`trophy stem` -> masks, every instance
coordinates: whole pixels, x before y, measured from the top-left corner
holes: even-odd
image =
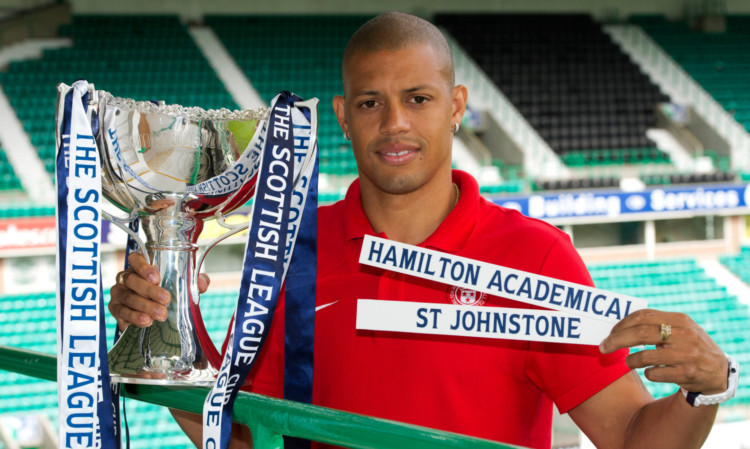
[[[162,287],[171,293],[172,300],[167,307],[168,315],[165,321],[154,321],[151,326],[143,328],[130,325],[109,353],[109,363],[112,382],[168,385],[213,385],[217,372],[210,364],[196,334],[196,324],[190,308],[191,301],[197,304],[198,294],[196,279],[196,241],[203,223],[188,213],[180,211],[181,200],[172,201],[167,195],[161,195],[160,201],[167,201],[169,206],[143,218],[143,227],[147,237],[146,246],[150,260],[160,271]]]

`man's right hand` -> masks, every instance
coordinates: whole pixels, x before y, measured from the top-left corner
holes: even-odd
[[[141,254],[133,252],[128,258],[129,268],[117,275],[118,283],[113,286],[110,291],[111,297],[108,308],[111,314],[116,318],[119,327],[123,329],[132,324],[142,327],[150,326],[154,320],[165,321],[167,317],[167,307],[172,299],[170,293],[160,286],[160,275],[157,268],[149,264]],[[199,292],[203,294],[207,289],[210,281],[207,275],[201,273],[197,280]]]

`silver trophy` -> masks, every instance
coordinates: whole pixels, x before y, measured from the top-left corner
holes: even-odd
[[[212,366],[218,357],[216,349],[207,337],[198,306],[197,275],[206,253],[219,241],[245,229],[248,225],[230,226],[224,222],[225,215],[246,203],[254,195],[259,156],[262,150],[268,110],[262,108],[242,111],[210,110],[117,98],[106,92],[94,90],[91,86],[89,103],[98,129],[97,142],[102,168],[102,193],[110,202],[129,215],[125,218],[118,218],[106,213],[101,214],[134,238],[149,261],[160,270],[161,286],[172,294],[166,322],[155,321],[148,327],[129,326],[108,354],[111,382],[150,384],[210,386],[214,384],[218,366]],[[215,219],[229,230],[210,243],[199,258],[197,242],[204,220]],[[127,224],[139,217],[146,238],[145,243]],[[315,108],[317,99],[299,104],[312,110],[312,122],[317,122]],[[61,84],[58,89],[58,107],[70,87]]]

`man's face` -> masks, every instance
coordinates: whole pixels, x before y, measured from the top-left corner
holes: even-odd
[[[460,122],[466,104],[466,89],[462,86],[453,88],[449,83],[444,68],[432,47],[425,45],[412,45],[396,51],[385,50],[372,53],[361,53],[353,55],[344,69],[344,83],[345,97],[334,98],[334,108],[343,131],[349,131],[363,189],[370,186],[390,194],[409,193],[421,188],[427,188],[441,174],[450,178],[452,134],[450,130],[453,122]]]

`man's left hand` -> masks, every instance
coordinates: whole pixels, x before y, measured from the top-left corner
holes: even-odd
[[[706,395],[721,393],[727,389],[727,378],[728,362],[724,353],[705,331],[687,315],[680,313],[666,312],[649,309],[643,309],[635,312],[623,319],[614,326],[610,334],[600,345],[600,350],[604,353],[610,353],[619,349],[642,345],[656,345],[655,349],[636,352],[629,355],[626,360],[628,366],[632,369],[647,367],[644,374],[650,381],[675,383],[691,392],[699,392]],[[662,323],[671,326],[671,334],[662,333]],[[662,337],[667,336],[666,342]]]

